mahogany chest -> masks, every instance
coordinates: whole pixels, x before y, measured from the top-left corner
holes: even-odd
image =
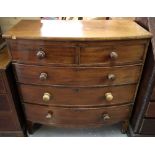
[[[6,33],[3,35],[6,39],[10,53],[12,57],[12,64],[21,101],[24,107],[25,112],[29,127],[29,131],[31,134],[31,128],[33,123],[37,123],[63,127],[96,127],[104,125],[109,125],[120,122],[125,122],[123,130],[126,130],[126,125],[129,119],[132,108],[134,102],[146,55],[146,53],[151,34],[134,22],[126,20],[76,21],[37,21],[23,20]]]

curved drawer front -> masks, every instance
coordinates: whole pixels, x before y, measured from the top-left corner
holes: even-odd
[[[137,83],[139,79],[139,75],[141,71],[141,67],[140,65],[119,67],[59,67],[39,66],[28,65],[16,64],[15,62],[14,67],[18,83],[19,82],[29,84],[53,85],[69,85],[82,86],[97,85],[101,85],[105,86],[110,85],[117,85],[128,84]],[[46,74],[46,75],[42,80],[42,74]],[[109,77],[112,75],[114,78]]]
[[[63,42],[58,44],[53,43],[49,41],[36,41],[18,40],[14,40],[10,42],[10,44],[12,55],[13,60],[18,61],[16,62],[28,63],[51,64],[74,64],[75,62],[75,48],[72,44],[71,46],[65,44],[63,47]],[[41,51],[44,53],[45,54],[41,55],[41,52],[40,52],[40,56],[38,51]]]
[[[130,105],[116,106],[109,107],[91,108],[65,108],[55,107],[41,106],[29,104],[25,104],[25,110],[27,118],[27,120],[29,120],[40,123],[58,126],[71,127],[81,127],[98,126],[106,124],[111,124],[119,122],[124,120],[128,118],[130,113]]]
[[[115,65],[124,64],[128,64],[139,63],[143,61],[145,52],[145,44],[127,45],[119,44],[118,42],[118,45],[111,46],[95,47],[84,47],[81,49],[80,62],[82,64],[106,64],[110,65],[111,64]]]
[[[113,87],[89,88],[67,88],[42,86],[38,86],[28,85],[21,84],[20,86],[19,84],[19,88],[23,102],[39,104],[47,105],[62,106],[89,106],[108,105],[106,106],[128,103],[133,102],[135,93],[136,85],[132,85],[118,86]],[[106,93],[110,93],[109,97],[113,96],[112,97],[111,100],[107,100],[109,99]]]

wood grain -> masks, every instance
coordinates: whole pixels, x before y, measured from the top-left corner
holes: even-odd
[[[155,118],[155,102],[150,102],[148,105],[147,110],[145,115],[146,117]]]
[[[61,40],[69,40],[84,41],[89,40],[93,41],[98,40],[120,40],[131,39],[150,38],[151,34],[136,23],[134,21],[128,20],[101,20],[79,21],[64,21],[56,20],[50,21],[44,20],[46,21],[34,20],[22,20],[16,25],[2,36],[5,38],[22,39],[40,39]]]
[[[54,67],[44,66],[26,65],[15,63],[14,64],[14,69],[16,76],[17,81],[21,83],[30,84],[51,85],[58,85],[83,86],[100,85],[104,86],[111,85],[117,85],[128,84],[137,83],[139,79],[139,75],[141,71],[141,65],[120,66],[116,67]],[[42,73],[46,73],[47,75],[47,79],[45,80],[40,80],[40,74]],[[108,77],[109,74],[113,74],[115,75],[115,79],[113,80],[109,80]]]
[[[43,124],[56,126],[67,127],[95,127],[103,125],[111,124],[116,123],[128,118],[130,111],[130,105],[116,106],[109,107],[95,108],[66,108],[43,106],[34,105],[30,104],[24,104],[26,113],[27,119],[32,121],[33,122],[37,122]],[[110,118],[109,120],[104,120],[103,118],[103,114],[107,114],[111,117]],[[53,114],[51,119],[47,119],[46,116],[49,113]]]
[[[32,103],[45,105],[62,106],[107,106],[123,104],[127,103],[134,102],[134,97],[136,86],[137,85],[129,85],[110,87],[103,87],[95,88],[91,87],[85,88],[78,88],[56,87],[42,86],[24,85],[20,84],[19,87],[20,93],[22,100],[22,102]],[[106,92],[111,92],[113,96],[114,97],[112,101],[106,101],[105,97],[105,93],[108,93]],[[50,93],[51,97],[50,101],[46,102],[43,101],[43,96],[46,92]]]

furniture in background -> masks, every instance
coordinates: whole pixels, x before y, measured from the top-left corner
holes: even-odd
[[[132,136],[148,136],[155,135],[155,49],[154,51],[155,47],[155,18],[136,18],[137,23],[138,23],[145,28],[150,31],[153,35],[152,39],[149,45],[148,52],[146,59],[142,76],[140,83],[140,87],[139,87],[135,103],[130,125],[129,131],[129,135]]]
[[[110,125],[116,123],[123,122],[123,126],[122,131],[125,132],[128,126],[128,122],[132,110],[132,106],[134,102],[145,59],[147,49],[151,34],[133,21],[123,20],[111,20],[73,21],[41,21],[23,20],[3,35],[6,39],[12,59],[12,64],[21,101],[24,107],[24,111],[26,116],[29,132],[33,133],[33,124],[37,123],[62,127],[98,127],[104,125]]]
[[[15,87],[15,81],[13,80],[14,78],[12,70],[12,67],[10,63],[11,62],[9,56],[8,57],[8,52],[6,47],[4,47],[4,48],[0,50],[0,136],[22,136],[26,135],[26,132],[24,124],[24,118],[22,112],[21,104],[19,102],[18,96]]]

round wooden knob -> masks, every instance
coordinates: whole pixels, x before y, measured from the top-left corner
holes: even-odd
[[[117,59],[118,58],[118,54],[115,52],[111,52],[110,54],[110,58],[113,60]]]
[[[116,76],[113,74],[108,74],[108,79],[111,80],[115,80]]]
[[[50,100],[51,96],[51,94],[49,93],[44,93],[43,97],[43,101],[46,102],[48,102]]]
[[[104,120],[109,120],[110,118],[109,114],[103,114],[103,116],[102,116]]]
[[[48,112],[46,116],[47,119],[51,119],[53,114],[50,112]]]
[[[39,80],[46,80],[47,78],[47,73],[41,73],[39,78],[41,79]]]
[[[112,101],[113,100],[113,96],[111,92],[109,92],[105,94],[105,97],[107,101]]]
[[[36,55],[39,59],[43,59],[45,56],[46,55],[45,52],[40,50],[41,51],[38,51]]]

